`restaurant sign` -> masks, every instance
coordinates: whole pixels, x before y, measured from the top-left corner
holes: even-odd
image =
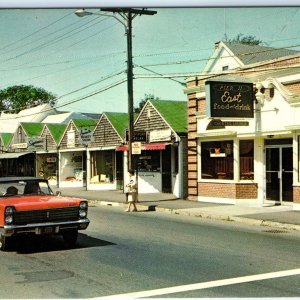
[[[254,118],[254,102],[253,83],[245,82],[234,82],[212,81],[206,81],[206,109],[208,117],[216,117],[245,118]]]

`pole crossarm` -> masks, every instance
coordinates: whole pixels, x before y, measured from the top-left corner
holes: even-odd
[[[132,8],[101,8],[100,11],[102,12],[89,12],[83,9],[80,9],[75,12],[76,16],[82,17],[88,15],[99,15],[110,16],[116,19],[125,27],[125,31],[127,38],[127,79],[128,101],[128,119],[129,123],[128,138],[128,170],[133,168],[132,150],[133,134],[134,117],[133,96],[133,73],[132,50],[132,21],[136,16],[141,15],[153,15],[157,13],[156,11],[150,11],[144,8],[140,9]],[[113,14],[116,13],[124,20],[122,20]],[[112,12],[113,15],[104,14],[105,12]]]
[[[101,8],[101,11],[104,11],[116,13],[130,13],[136,15],[153,15],[157,13],[156,11],[150,11],[144,8],[143,9],[125,8]]]

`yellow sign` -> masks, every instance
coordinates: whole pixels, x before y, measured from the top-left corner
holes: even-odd
[[[132,154],[138,155],[141,154],[141,142],[133,142],[132,145]]]

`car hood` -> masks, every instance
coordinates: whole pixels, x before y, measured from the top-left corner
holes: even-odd
[[[64,196],[44,195],[30,195],[26,196],[19,196],[6,198],[4,199],[0,199],[0,205],[7,206],[14,206],[16,210],[28,210],[41,209],[58,208],[72,206],[78,206],[80,202],[85,199]]]

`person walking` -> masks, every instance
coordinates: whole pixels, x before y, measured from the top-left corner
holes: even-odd
[[[130,212],[131,206],[133,206],[133,211],[137,211],[136,203],[137,201],[137,184],[136,180],[135,171],[132,169],[130,169],[128,173],[128,177],[129,177],[128,183],[126,186],[126,190],[128,206],[126,210],[124,211],[129,212]]]

